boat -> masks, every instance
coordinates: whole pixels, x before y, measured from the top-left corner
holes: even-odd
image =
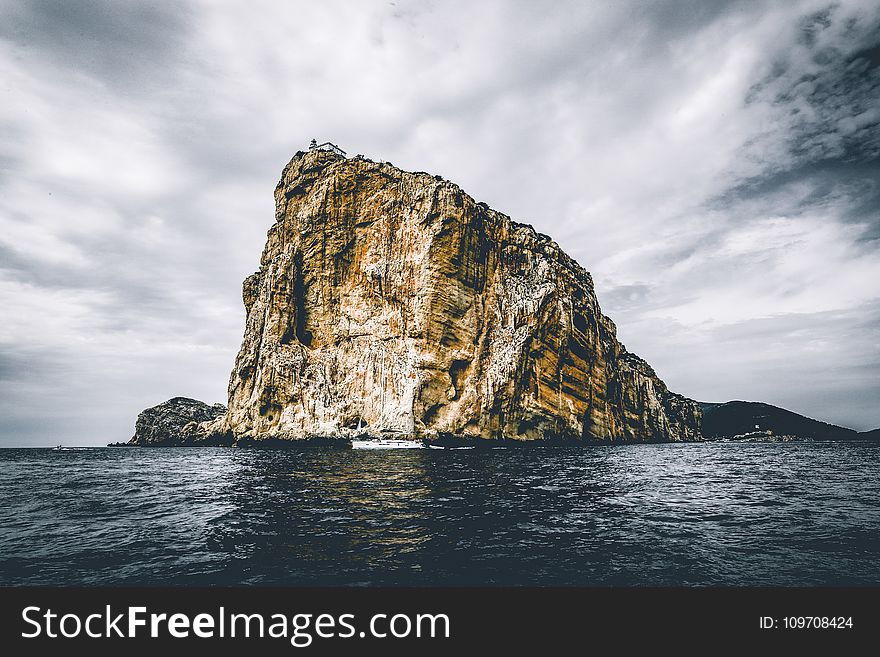
[[[65,451],[65,449],[62,445],[58,445],[58,446],[52,448],[52,451]]]
[[[374,450],[383,449],[424,449],[425,445],[421,441],[417,440],[385,439],[372,439],[352,440],[352,449]]]

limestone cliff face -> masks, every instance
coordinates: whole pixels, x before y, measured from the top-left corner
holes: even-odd
[[[628,441],[699,440],[701,411],[694,401],[670,392],[647,363],[626,351],[616,338],[615,324],[601,313],[590,275],[549,238],[472,199],[457,186],[434,175],[401,171],[392,165],[320,151],[299,152],[285,168],[275,192],[277,222],[271,227],[258,271],[244,281],[243,298],[247,314],[245,336],[230,379],[228,413],[200,430],[250,440],[393,434],[424,438],[449,437]]]

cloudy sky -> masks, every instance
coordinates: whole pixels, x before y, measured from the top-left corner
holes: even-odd
[[[615,320],[626,347],[648,359],[673,389],[699,400],[757,399],[861,430],[880,426],[880,8],[876,0],[761,2],[429,2],[139,2],[0,0],[0,439],[0,445],[101,444],[130,437],[138,411],[176,395],[221,402],[243,328],[240,281],[255,269],[273,214],[273,188],[286,161],[313,137],[413,170],[427,170],[457,182],[471,195],[551,236],[594,275],[602,309]]]

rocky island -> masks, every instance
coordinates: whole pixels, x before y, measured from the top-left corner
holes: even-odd
[[[183,397],[176,397],[140,412],[135,424],[135,433],[127,444],[142,446],[156,446],[198,444],[219,444],[224,443],[221,436],[214,436],[215,443],[205,441],[206,436],[200,436],[195,429],[197,424],[215,419],[226,413],[226,407],[221,404],[209,405],[197,400]]]
[[[293,444],[298,441],[385,437],[434,441],[482,440],[591,442],[693,441],[702,439],[700,404],[669,390],[650,365],[618,342],[614,323],[601,312],[590,274],[548,237],[471,198],[456,185],[430,173],[403,171],[389,163],[346,157],[336,146],[314,146],[289,161],[275,190],[276,213],[257,271],[243,282],[246,329],[228,386],[228,410],[212,418],[194,419],[164,434],[158,428],[137,444]]]

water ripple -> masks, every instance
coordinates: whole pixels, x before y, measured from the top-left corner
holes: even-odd
[[[880,583],[880,450],[871,445],[829,443],[656,445],[597,448],[470,451],[408,450],[398,452],[328,451],[289,452],[217,449],[0,450],[0,494],[6,503],[0,511],[0,584],[221,584],[472,585],[875,585]]]

